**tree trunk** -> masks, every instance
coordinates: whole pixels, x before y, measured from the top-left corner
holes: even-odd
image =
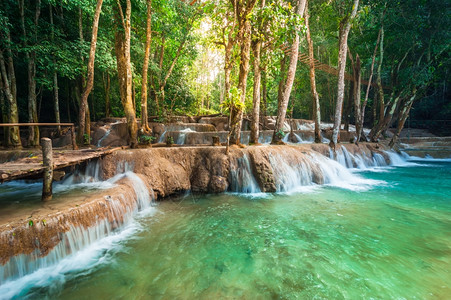
[[[344,129],[345,131],[349,132],[350,115],[351,113],[353,100],[354,92],[354,82],[350,80],[349,85],[347,98],[345,94],[345,98],[346,100],[343,105],[344,109],[343,117]]]
[[[361,131],[361,119],[360,121],[361,115],[361,63],[360,58],[358,54],[356,54],[356,59],[353,72],[354,80],[354,87],[353,91],[354,97],[354,112],[355,116],[356,138],[355,142],[358,146],[359,140],[359,134]]]
[[[94,68],[95,56],[97,41],[98,26],[100,17],[103,0],[97,0],[97,3],[93,21],[91,41],[88,64],[87,69],[87,77],[86,86],[84,87],[81,99],[79,111],[79,121],[78,142],[83,143],[85,138],[84,137],[85,131],[88,135],[88,142],[90,139],[90,131],[88,127],[85,123],[86,119],[86,112],[88,105],[88,97],[91,92],[93,87],[94,77]],[[85,130],[88,129],[88,131]]]
[[[110,80],[110,76],[108,72],[106,72],[106,77],[104,72],[103,77],[103,82],[105,94],[105,117],[108,118],[109,118],[111,114],[110,99],[110,88],[111,84]]]
[[[337,143],[338,143],[342,114],[342,108],[344,96],[345,82],[345,74],[347,51],[347,41],[352,22],[356,15],[359,3],[359,0],[354,0],[353,7],[352,11],[350,16],[344,18],[340,25],[340,38],[339,45],[338,68],[338,74],[337,95],[336,106],[334,118],[334,123],[332,139],[330,144],[334,151]]]
[[[261,113],[262,118],[265,118],[267,115],[267,78],[266,65],[262,70],[262,76],[261,74],[262,80],[262,99],[261,106],[262,104]]]
[[[36,96],[36,52],[33,50],[30,51],[26,51],[26,59],[28,62],[27,68],[28,74],[28,121],[31,123],[38,123]],[[38,23],[40,15],[41,2],[40,0],[36,0],[35,13],[33,22],[32,35],[32,42],[35,43],[37,42],[37,37]],[[39,146],[39,127],[35,126],[31,126],[29,129],[28,145],[34,147]],[[20,13],[23,36],[23,46],[28,48],[27,41],[27,34],[25,24],[24,1],[20,0],[19,3],[19,9]]]
[[[406,121],[409,116],[410,111],[416,97],[416,92],[415,90],[413,95],[405,105],[399,117],[398,125],[394,135],[389,143],[389,145],[391,148],[397,143],[399,136],[401,132],[404,127]]]
[[[380,42],[382,29],[382,25],[379,31],[375,47],[372,58],[372,61],[370,69],[370,75],[368,80],[368,84],[366,92],[365,97],[361,110],[361,114],[359,127],[360,129],[357,133],[357,140],[355,141],[359,142],[361,139],[363,131],[365,114],[365,111],[368,100],[370,90],[372,82],[372,80],[374,69],[375,60],[377,53],[378,46]]]
[[[306,36],[308,45],[309,57],[309,72],[311,88],[311,92],[313,103],[313,114],[315,125],[315,143],[321,143],[322,139],[321,134],[321,127],[320,129],[321,121],[321,115],[319,97],[316,87],[315,71],[313,42],[311,36],[309,22],[309,13],[308,2],[306,3],[305,14]]]
[[[258,144],[259,135],[260,109],[260,87],[261,75],[260,60],[261,42],[257,41],[253,45],[252,49],[254,57],[253,65],[254,71],[253,96],[253,107],[251,127],[250,138],[250,143]],[[264,6],[264,0],[262,2],[262,6]]]
[[[291,46],[290,56],[290,60],[288,68],[286,81],[283,89],[282,96],[282,101],[279,101],[277,118],[275,128],[272,139],[272,143],[276,143],[280,141],[282,137],[279,133],[283,130],[283,126],[285,121],[286,113],[291,92],[295,76],[298,58],[299,50],[299,44],[300,38],[297,30],[296,29],[295,37],[293,42]],[[296,5],[296,14],[301,17],[304,16],[304,13],[307,0],[297,0]]]
[[[385,107],[384,92],[382,86],[381,77],[382,67],[384,55],[384,30],[382,25],[381,30],[380,53],[380,59],[377,71],[377,80],[376,80],[378,88],[379,114],[379,118],[376,125],[374,126],[375,130],[372,130],[372,133],[370,133],[370,138],[373,142],[374,141],[378,139],[378,135],[373,134],[376,132],[379,132],[382,126],[383,121],[385,116]]]
[[[122,11],[122,7],[118,0],[117,7],[118,12],[115,14],[116,20],[119,24],[122,24],[124,31],[117,29],[115,33],[115,48],[117,60],[117,66],[121,100],[127,121],[127,126],[130,138],[129,145],[134,149],[137,145],[137,127],[135,109],[133,105],[132,92],[132,77],[130,55],[131,15],[131,0],[126,0],[126,6],[125,17]]]
[[[55,120],[56,124],[61,122],[60,118],[59,99],[58,77],[56,67],[56,60],[54,56],[52,58],[54,71],[53,74],[53,86],[54,106]],[[54,29],[53,12],[52,5],[49,5],[49,13],[51,29],[51,40],[53,44],[54,42]],[[57,126],[57,130],[58,136],[61,135],[61,126]]]
[[[8,104],[8,110],[9,122],[14,123],[19,123],[18,113],[17,102],[13,95],[10,83],[10,80],[8,80],[8,75],[5,64],[5,62],[2,50],[0,50],[0,74],[1,72],[0,80],[2,80],[2,86],[3,92]],[[19,127],[11,127],[8,134],[7,146],[11,146],[15,148],[21,148],[22,146],[21,142],[20,135]],[[11,78],[10,74],[9,78]],[[12,57],[11,60],[12,63]]]
[[[238,89],[240,93],[240,103],[244,105],[246,97],[247,82],[247,78],[249,70],[250,53],[251,43],[251,24],[246,13],[243,18],[244,19],[239,20],[240,24],[240,54],[241,61],[240,62],[240,66],[238,84]],[[233,105],[231,110],[230,137],[230,143],[235,144],[240,144],[241,131],[243,115],[243,109],[238,106]],[[253,7],[252,7],[249,12],[250,13]]]
[[[147,0],[147,9],[146,32],[146,38],[145,53],[143,65],[142,78],[142,82],[141,105],[141,129],[145,132],[149,132],[152,130],[149,128],[148,121],[147,101],[148,73],[149,59],[151,40],[151,25],[152,9],[151,5],[153,0]]]

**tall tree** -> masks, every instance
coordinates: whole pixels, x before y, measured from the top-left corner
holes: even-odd
[[[15,123],[19,123],[19,116],[17,102],[17,97],[16,78],[14,65],[13,54],[11,49],[12,45],[11,34],[9,23],[9,19],[6,14],[6,9],[4,18],[0,18],[0,25],[2,25],[0,31],[0,80],[1,82],[0,87],[6,100],[4,107],[2,107],[2,112],[4,116],[3,122]],[[5,130],[5,145],[20,149],[22,146],[20,135],[19,127],[10,127]],[[0,5],[3,5],[2,1],[0,0]],[[3,55],[5,50],[7,56]]]
[[[299,47],[300,37],[298,32],[300,28],[297,28],[294,39],[290,48],[290,59],[288,67],[287,75],[283,91],[281,94],[281,98],[278,104],[278,111],[276,123],[272,139],[272,143],[276,143],[280,141],[282,137],[280,133],[283,129],[284,124],[289,101],[294,80],[296,72],[297,63],[299,54]],[[301,17],[304,16],[304,12],[307,0],[296,0],[296,14]]]
[[[120,0],[117,0],[116,13],[115,12],[116,23],[122,27],[120,29],[118,25],[115,34],[115,49],[117,61],[117,66],[121,101],[126,117],[129,136],[129,145],[134,149],[137,145],[137,128],[136,115],[133,101],[131,59],[130,55],[131,29],[131,0],[126,0],[125,3],[126,6],[124,15]]]
[[[370,70],[370,75],[368,81],[368,83],[364,100],[362,106],[361,111],[361,115],[359,121],[360,121],[359,126],[359,130],[356,131],[356,143],[360,142],[363,133],[363,129],[365,116],[365,111],[369,96],[369,93],[372,85],[372,81],[374,70],[375,61],[377,53],[377,51],[380,41],[382,29],[382,25],[381,24],[381,28],[379,31],[375,47],[373,54],[372,59]],[[385,13],[382,16],[382,22]]]
[[[250,143],[258,144],[259,137],[260,117],[261,83],[261,74],[262,70],[261,65],[261,60],[262,34],[257,26],[256,38],[252,42],[252,52],[254,57],[253,64],[254,77],[253,80],[253,106],[251,122]],[[261,9],[265,7],[265,0],[261,0],[260,5]],[[262,31],[265,29],[261,27]],[[259,23],[261,24],[261,20]]]
[[[38,28],[38,24],[41,11],[41,0],[35,0],[35,10],[32,25],[31,35],[30,40],[28,37],[26,28],[24,0],[19,0],[19,9],[21,21],[23,37],[23,45],[25,49],[29,48],[25,53],[28,64],[28,119],[30,123],[38,123],[37,105],[36,82],[36,51],[34,46],[37,42]],[[39,145],[39,126],[30,126],[28,141],[29,146],[36,147]],[[27,42],[28,39],[32,42],[29,46]]]
[[[97,2],[93,22],[91,40],[87,72],[87,77],[86,86],[84,87],[81,99],[79,111],[79,119],[78,142],[83,144],[85,137],[84,138],[85,131],[86,111],[88,104],[88,98],[91,91],[93,87],[94,81],[94,68],[95,56],[97,44],[97,39],[98,27],[102,6],[103,0],[97,0]],[[87,140],[90,141],[90,128],[87,129],[88,135]]]
[[[351,29],[352,23],[356,16],[359,4],[359,0],[354,0],[351,13],[347,15],[340,21],[339,36],[339,44],[338,67],[338,74],[337,95],[336,106],[335,110],[334,119],[333,133],[331,142],[331,146],[335,151],[336,144],[338,143],[341,121],[344,96],[345,82],[345,74],[347,51],[348,46],[347,42],[350,29]]]
[[[152,9],[152,0],[147,0],[147,6],[146,29],[146,39],[144,59],[142,73],[142,80],[141,103],[141,129],[145,132],[149,132],[151,131],[148,124],[147,97],[148,73],[149,62],[149,58],[151,41],[151,31]]]
[[[54,54],[52,59],[54,71],[53,72],[53,93],[55,120],[56,123],[60,123],[60,119],[59,98],[58,75],[56,67],[56,61],[55,56]],[[53,9],[51,3],[49,6],[49,15],[51,31],[51,42],[55,44],[55,32],[53,14]],[[62,134],[61,133],[61,126],[58,125],[57,128],[58,135]]]
[[[308,45],[309,59],[309,72],[310,80],[311,92],[313,103],[313,115],[315,126],[314,133],[315,139],[315,143],[321,143],[322,139],[321,134],[321,114],[319,98],[316,87],[315,68],[314,56],[313,43],[311,36],[309,22],[310,15],[309,14],[308,2],[307,0],[305,11],[305,16],[306,36]]]
[[[238,83],[239,99],[239,105],[232,105],[230,121],[230,143],[235,144],[240,144],[241,131],[243,116],[243,110],[246,96],[247,82],[247,78],[249,70],[251,41],[251,30],[250,15],[255,6],[257,0],[252,0],[242,1],[232,0],[238,24],[238,42],[240,45],[240,59]]]

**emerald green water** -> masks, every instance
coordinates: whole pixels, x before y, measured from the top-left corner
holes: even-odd
[[[451,289],[451,162],[421,162],[419,166],[399,167],[359,173],[362,177],[385,181],[366,190],[353,191],[334,187],[307,188],[303,193],[268,195],[261,198],[230,194],[203,196],[189,196],[159,204],[156,214],[138,217],[136,226],[128,237],[115,242],[92,257],[91,267],[72,270],[34,286],[29,286],[20,297],[70,299],[217,299],[221,298],[268,299],[274,298],[289,299],[450,299]]]

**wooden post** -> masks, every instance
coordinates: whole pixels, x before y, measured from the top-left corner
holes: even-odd
[[[71,134],[72,142],[73,150],[78,150],[78,147],[76,143],[75,131],[75,127],[73,124],[71,127]]]
[[[43,161],[44,170],[43,179],[42,201],[48,201],[52,199],[52,193],[53,171],[53,163],[52,144],[51,139],[47,138],[42,138],[41,141]]]

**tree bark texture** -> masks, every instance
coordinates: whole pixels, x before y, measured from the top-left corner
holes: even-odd
[[[37,123],[38,121],[37,109],[36,82],[36,52],[33,50],[26,52],[26,59],[28,62],[27,68],[28,74],[28,121],[31,123]],[[41,9],[41,0],[36,0],[35,5],[35,12],[33,21],[32,34],[32,44],[36,43],[37,39],[37,33],[38,25]],[[21,20],[22,29],[23,35],[23,41],[24,47],[28,47],[27,42],[28,38],[25,23],[24,4],[24,0],[19,0],[19,9]],[[39,146],[39,127],[35,126],[31,126],[29,129],[28,145],[34,147]]]
[[[413,104],[416,97],[416,92],[414,92],[413,96],[405,103],[403,108],[400,114],[397,128],[392,138],[389,143],[389,146],[392,147],[397,143],[399,136],[401,132],[404,127],[406,121],[409,116],[409,114]]]
[[[314,60],[314,55],[313,42],[311,36],[309,22],[309,15],[308,2],[306,3],[305,14],[306,36],[308,45],[309,57],[309,72],[311,91],[313,106],[313,116],[315,124],[314,135],[315,139],[315,143],[321,143],[322,140],[320,124],[321,126],[321,115],[319,97],[316,87],[315,69]]]
[[[54,56],[53,55],[52,61],[54,66],[53,77],[53,86],[54,108],[55,120],[56,124],[61,122],[60,118],[59,97],[58,76],[56,68],[56,60]],[[54,34],[54,29],[53,12],[52,5],[49,5],[49,15],[51,30],[51,41],[54,42],[55,32]],[[59,136],[61,133],[61,126],[57,126],[57,131]]]
[[[254,71],[253,94],[253,107],[251,123],[250,142],[251,143],[257,144],[259,138],[260,106],[261,74],[260,61],[261,41],[256,41],[253,46],[252,49],[254,57],[253,65]]]
[[[367,104],[371,87],[374,70],[375,58],[376,58],[378,46],[380,42],[382,27],[379,31],[375,47],[372,58],[372,61],[370,69],[370,75],[368,81],[368,85],[367,87],[364,101],[362,105],[361,112],[360,122],[359,126],[360,130],[358,131],[357,132],[357,142],[361,141],[363,131],[365,114],[365,111]]]
[[[347,51],[347,43],[349,32],[352,26],[352,22],[356,15],[359,3],[359,0],[354,0],[353,4],[353,8],[350,16],[345,18],[340,25],[339,56],[338,57],[338,73],[337,96],[336,105],[334,117],[334,122],[332,138],[331,145],[334,150],[339,139],[339,135],[342,115],[342,109],[344,97],[345,81],[345,74]]]
[[[246,97],[247,79],[249,70],[251,43],[251,24],[249,19],[249,15],[252,11],[256,3],[256,0],[248,0],[244,3],[240,2],[235,2],[239,28],[240,58],[238,85],[238,89],[240,93],[240,103],[244,105]],[[230,121],[230,143],[235,144],[240,144],[241,131],[243,115],[243,109],[237,106],[232,105]]]
[[[4,56],[2,51],[0,49],[0,71],[1,73],[0,80],[2,80],[3,93],[6,98],[8,106],[8,116],[9,122],[14,123],[19,123],[18,113],[17,102],[12,93],[9,80],[8,75],[5,64]],[[20,132],[18,127],[12,127],[9,131],[9,138],[6,145],[16,148],[21,148],[22,146],[20,136]]]
[[[151,37],[151,29],[152,9],[151,4],[152,6],[152,0],[147,0],[147,9],[146,32],[146,36],[145,53],[143,65],[142,76],[142,81],[141,104],[141,129],[145,132],[150,132],[151,130],[149,127],[148,120],[147,99],[148,77],[149,57],[150,53]]]
[[[287,76],[283,90],[282,94],[282,98],[279,102],[278,109],[278,113],[275,128],[272,139],[272,143],[276,143],[280,141],[282,137],[280,133],[283,129],[284,121],[285,123],[286,113],[291,92],[294,81],[296,70],[299,52],[299,44],[300,38],[298,32],[296,31],[294,40],[291,46],[289,66],[288,67]],[[296,14],[302,17],[304,13],[307,0],[297,0],[296,5]]]
[[[137,127],[135,109],[133,105],[132,92],[132,74],[131,69],[130,54],[131,14],[131,0],[126,0],[126,6],[125,15],[123,14],[121,5],[118,0],[117,6],[118,12],[115,14],[117,23],[122,24],[123,31],[118,28],[115,34],[115,48],[117,60],[118,77],[119,81],[121,101],[123,106],[127,122],[127,126],[130,138],[129,145],[133,148],[137,147]]]
[[[78,142],[83,144],[85,131],[88,135],[88,142],[90,139],[90,128],[87,128],[86,123],[86,112],[88,105],[88,98],[91,92],[93,87],[94,77],[94,69],[95,55],[97,43],[97,39],[98,27],[101,11],[103,0],[98,0],[96,6],[93,22],[91,39],[91,43],[87,71],[87,77],[86,86],[84,87],[81,99],[79,111],[79,121]]]
[[[356,134],[357,138],[354,143],[358,144],[359,142],[359,134],[361,131],[361,119],[360,121],[361,115],[361,63],[359,55],[357,53],[353,72],[354,80],[353,91],[354,97],[353,95],[354,103],[354,110],[355,120]]]

